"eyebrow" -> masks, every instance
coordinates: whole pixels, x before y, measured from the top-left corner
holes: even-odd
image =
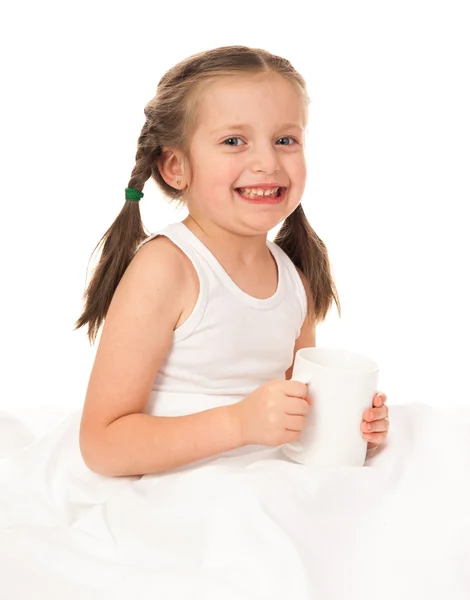
[[[253,129],[253,127],[247,124],[237,123],[239,124],[235,124],[218,127],[210,132],[212,134],[219,133],[217,132],[229,130],[230,131],[244,129]],[[286,123],[282,125],[277,129],[297,129],[301,130],[304,128],[300,125],[295,123]]]

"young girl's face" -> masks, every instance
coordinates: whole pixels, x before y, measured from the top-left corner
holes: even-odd
[[[197,120],[189,149],[191,162],[189,187],[186,197],[190,214],[201,223],[207,220],[229,230],[243,234],[266,233],[293,212],[301,200],[306,180],[306,169],[304,151],[305,107],[299,92],[293,84],[278,75],[257,74],[243,76],[221,77],[205,86],[202,98],[198,101]],[[239,188],[256,188],[263,185],[282,186],[281,197],[261,197],[257,194],[246,199],[240,192]]]

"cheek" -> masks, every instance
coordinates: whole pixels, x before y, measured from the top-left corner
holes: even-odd
[[[240,176],[240,171],[242,170],[236,162],[232,160],[228,160],[226,161],[222,161],[217,164],[212,166],[212,168],[209,172],[211,173],[211,178],[216,186],[220,186],[229,187],[233,186]]]
[[[194,201],[198,203],[202,202],[206,210],[210,212],[214,211],[218,212],[227,202],[227,197],[230,193],[230,189],[233,185],[235,180],[231,178],[231,173],[230,169],[222,168],[220,164],[206,162],[198,165],[198,170],[194,173],[193,186]]]
[[[301,194],[305,187],[306,183],[307,173],[305,161],[298,161],[291,166],[291,171],[290,171],[293,184],[294,184],[297,190]]]
[[[227,187],[232,187],[239,177],[239,170],[232,163],[210,161],[199,165],[198,172],[199,173],[203,174],[203,176],[195,178],[195,182],[201,190],[203,187],[205,192],[216,191],[220,192],[222,189],[227,190]]]
[[[292,168],[294,170],[296,179],[301,183],[305,184],[306,177],[307,171],[305,156],[303,154],[296,158],[298,160],[293,161]]]

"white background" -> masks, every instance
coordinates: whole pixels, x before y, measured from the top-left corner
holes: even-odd
[[[468,211],[470,196],[470,25],[468,1],[442,1],[268,2],[95,2],[11,2],[1,8],[2,34],[1,155],[2,175],[1,280],[2,350],[0,408],[57,407],[76,408],[82,405],[96,348],[89,345],[85,329],[72,331],[82,308],[82,296],[94,262],[88,263],[95,245],[120,211],[134,162],[137,141],[144,119],[143,106],[153,97],[159,79],[168,68],[190,54],[221,45],[241,44],[263,48],[288,58],[307,80],[311,103],[307,139],[308,181],[302,205],[327,247],[344,314],[339,320],[335,305],[317,331],[317,345],[337,345],[366,354],[380,363],[380,388],[387,393],[389,404],[422,402],[445,408],[469,406],[470,320]],[[145,227],[152,231],[184,217],[186,213],[170,207],[151,179],[145,187],[141,208]]]

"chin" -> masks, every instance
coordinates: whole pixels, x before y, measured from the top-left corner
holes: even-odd
[[[266,233],[275,228],[285,220],[286,215],[276,215],[278,216],[272,215],[253,215],[248,219],[243,219],[244,223],[251,229],[259,233]]]

